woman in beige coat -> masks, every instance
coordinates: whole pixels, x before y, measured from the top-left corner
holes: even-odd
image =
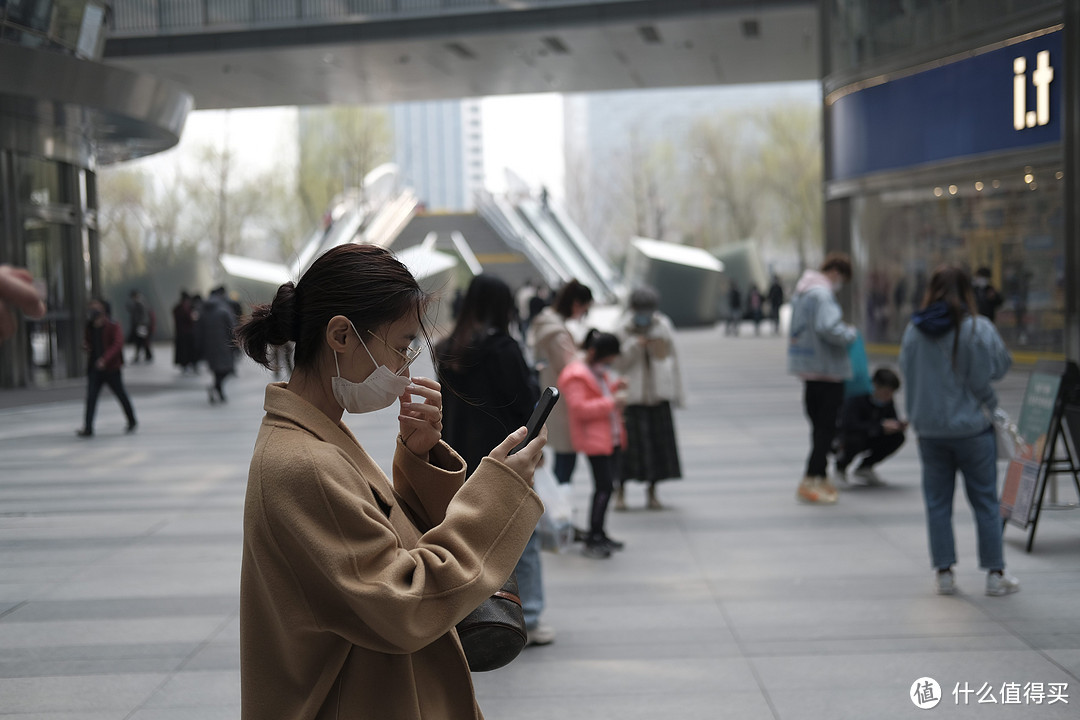
[[[265,365],[271,348],[295,340],[295,368],[290,381],[267,386],[264,415],[251,462],[245,507],[240,611],[242,719],[482,718],[455,625],[500,587],[510,575],[543,510],[531,487],[533,471],[542,454],[543,436],[509,458],[508,451],[526,435],[523,427],[506,438],[465,482],[465,463],[441,438],[442,399],[438,382],[408,375],[427,298],[407,269],[384,248],[349,244],[328,251],[296,282],[280,286],[272,305],[258,307],[238,331],[238,340],[250,357]],[[357,413],[380,409],[399,402],[399,433],[391,483],[342,422],[342,410]]]
[[[533,319],[529,329],[527,343],[539,374],[539,387],[556,386],[560,374],[567,365],[577,357],[577,346],[566,325],[567,321],[580,319],[586,315],[593,301],[591,289],[576,280],[570,280],[557,292],[553,306],[546,307]],[[549,432],[548,444],[555,452],[554,474],[560,484],[569,484],[576,464],[576,453],[572,445],[565,403],[557,403],[548,418],[546,424]]]

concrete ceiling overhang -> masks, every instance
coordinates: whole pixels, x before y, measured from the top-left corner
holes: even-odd
[[[183,34],[113,37],[107,41],[105,62],[173,80],[192,92],[199,109],[288,105],[361,104],[542,92],[577,92],[820,79],[817,2],[660,0],[653,2],[614,2],[401,19],[351,20],[328,24],[261,25],[205,28]]]

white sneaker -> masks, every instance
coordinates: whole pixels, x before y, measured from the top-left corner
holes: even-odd
[[[859,467],[852,472],[854,476],[862,480],[869,486],[881,486],[885,485],[884,481],[877,474],[873,468]]]
[[[991,572],[987,574],[986,589],[986,595],[991,596],[1001,596],[1017,592],[1020,588],[1018,579],[1003,571],[1000,573]]]
[[[555,639],[556,634],[553,628],[540,622],[536,627],[527,631],[527,646],[541,646],[551,644]]]
[[[821,477],[806,476],[802,479],[797,490],[796,497],[798,501],[810,504],[834,504],[837,500],[837,493],[835,488]]]
[[[936,582],[937,594],[942,595],[954,595],[957,591],[954,574],[951,569],[940,572],[936,572]]]

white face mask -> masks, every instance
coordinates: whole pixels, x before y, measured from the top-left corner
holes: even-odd
[[[838,294],[844,287],[844,283],[843,279],[837,279],[833,284],[832,282],[832,287],[834,294]]]
[[[334,355],[337,376],[332,379],[332,390],[337,403],[349,413],[358,414],[377,411],[389,406],[404,393],[406,388],[411,384],[411,378],[407,375],[398,374],[406,371],[408,366],[403,367],[399,373],[395,373],[386,366],[378,363],[371,354],[363,340],[350,321],[350,326],[377,368],[362,382],[349,381],[341,376],[336,351]]]

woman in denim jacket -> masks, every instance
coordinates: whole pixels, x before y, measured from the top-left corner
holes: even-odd
[[[1011,358],[993,323],[977,314],[971,280],[964,269],[945,265],[933,273],[921,309],[913,315],[901,342],[900,367],[906,378],[906,408],[918,439],[931,556],[939,595],[957,592],[952,567],[956,560],[952,520],[952,508],[957,470],[963,474],[966,494],[976,521],[980,567],[987,569],[986,594],[996,596],[1018,591],[1020,582],[1003,571],[1002,527],[997,490],[997,462],[995,437],[989,415],[997,406],[997,396],[990,383],[1003,377],[1011,365]]]

